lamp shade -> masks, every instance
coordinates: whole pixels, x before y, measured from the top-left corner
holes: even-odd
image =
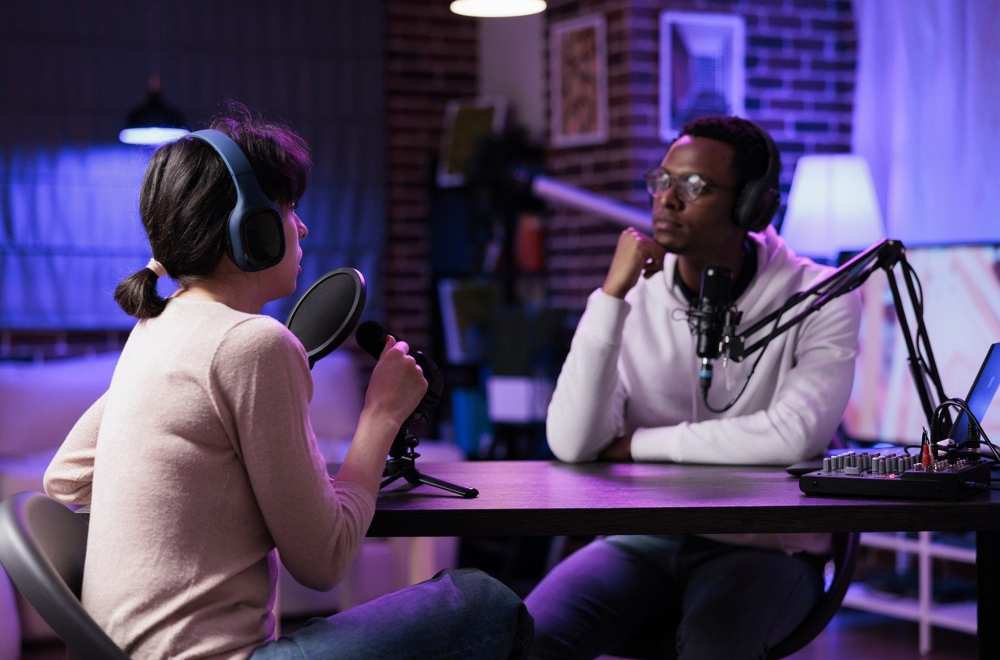
[[[124,143],[131,144],[153,145],[160,144],[176,139],[188,133],[185,119],[181,113],[164,102],[157,84],[153,84],[143,102],[132,110],[127,116],[125,126],[119,133],[119,140]]]
[[[782,228],[782,237],[799,254],[830,259],[841,251],[855,249],[870,245],[884,236],[881,216],[868,164],[863,157],[851,154],[805,155],[797,162]]]
[[[456,14],[473,17],[507,17],[524,16],[539,13],[546,9],[546,2],[542,0],[454,0],[450,5],[451,11]]]

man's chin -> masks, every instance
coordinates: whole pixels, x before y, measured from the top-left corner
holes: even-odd
[[[676,254],[680,255],[685,253],[686,247],[683,241],[679,240],[677,236],[673,234],[665,232],[655,231],[653,237],[655,242],[668,253]]]

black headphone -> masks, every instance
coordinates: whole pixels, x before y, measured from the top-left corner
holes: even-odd
[[[242,270],[248,272],[260,271],[278,264],[284,256],[285,244],[283,225],[280,213],[276,205],[264,194],[244,153],[230,137],[218,130],[206,129],[188,135],[206,142],[218,153],[230,174],[236,190],[236,202],[228,218],[227,247],[231,259]]]
[[[769,224],[780,204],[780,191],[778,177],[780,158],[776,145],[769,134],[752,122],[747,122],[755,129],[766,144],[768,161],[766,171],[761,177],[747,181],[742,188],[734,204],[733,219],[736,225],[743,229],[756,232],[763,231]]]

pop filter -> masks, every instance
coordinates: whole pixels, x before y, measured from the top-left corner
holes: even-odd
[[[355,269],[347,267],[334,270],[324,275],[311,286],[293,307],[286,324],[303,345],[308,356],[310,369],[320,359],[334,350],[351,335],[365,306],[366,298],[366,287],[363,275]]]

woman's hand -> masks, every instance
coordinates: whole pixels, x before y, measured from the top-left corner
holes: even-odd
[[[424,396],[428,385],[420,367],[408,352],[408,344],[389,335],[384,348],[374,369],[366,392],[364,408],[370,413],[384,418],[399,426],[407,419]]]

